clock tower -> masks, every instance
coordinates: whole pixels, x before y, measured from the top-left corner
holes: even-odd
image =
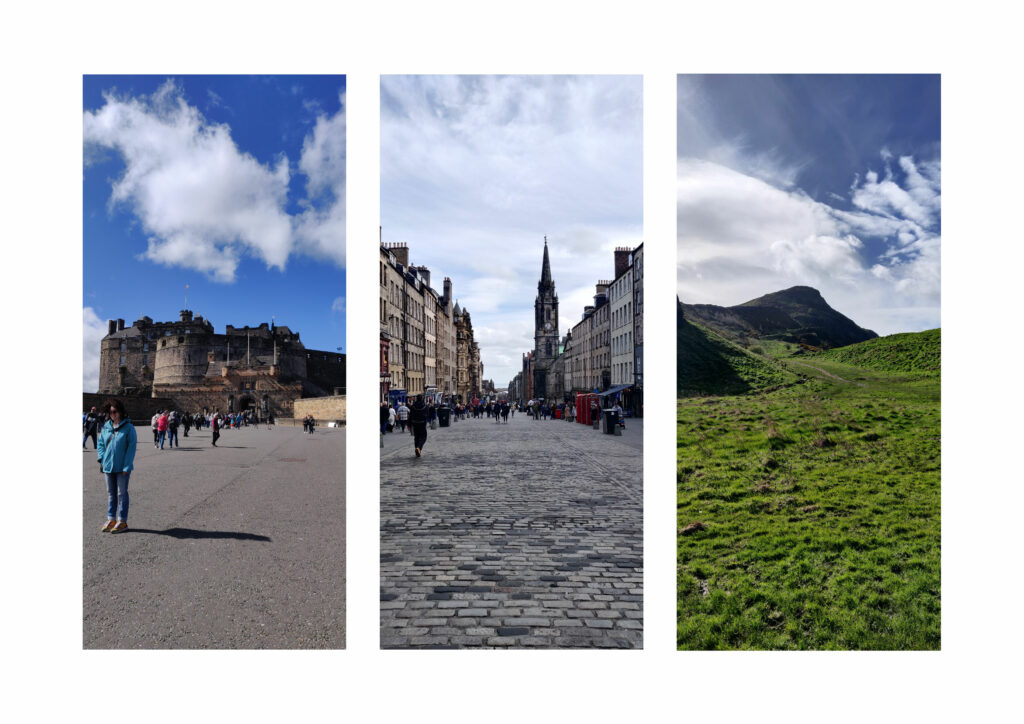
[[[559,354],[558,299],[551,273],[547,241],[545,236],[542,269],[535,306],[534,391],[535,398],[547,398],[547,378],[548,370]]]

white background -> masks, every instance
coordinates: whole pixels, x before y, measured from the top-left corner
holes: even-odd
[[[351,9],[339,3],[100,3],[7,8],[3,22],[3,251],[5,408],[2,432],[5,472],[3,638],[5,714],[40,720],[297,720],[588,720],[839,721],[1010,718],[1011,687],[1020,682],[1020,465],[1018,309],[1020,126],[1017,22],[986,2],[973,2],[958,16],[937,12],[935,3],[864,2],[825,11],[823,2],[737,3],[701,6],[549,1],[505,4],[388,2],[377,9]],[[943,651],[927,653],[712,653],[675,651],[675,73],[680,72],[941,72],[943,76],[943,328]],[[348,650],[320,652],[82,652],[80,452],[54,445],[56,428],[75,441],[80,415],[82,75],[106,73],[345,73],[348,77],[348,552]],[[645,650],[624,652],[378,651],[377,291],[379,73],[643,73],[646,287]]]

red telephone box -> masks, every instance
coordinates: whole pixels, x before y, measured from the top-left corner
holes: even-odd
[[[596,404],[598,417],[600,414],[600,401],[597,394],[591,393],[577,393],[576,400],[576,421],[581,424],[588,425],[592,425],[595,419],[592,414],[591,407],[592,402]]]

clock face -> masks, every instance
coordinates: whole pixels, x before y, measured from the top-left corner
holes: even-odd
[[[546,331],[550,331],[552,328],[552,326],[550,322],[546,322],[544,326],[544,328]]]

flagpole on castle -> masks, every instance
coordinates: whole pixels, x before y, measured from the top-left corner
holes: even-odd
[[[185,310],[189,310],[188,303],[188,293],[189,285],[190,284],[186,283],[185,288]]]

